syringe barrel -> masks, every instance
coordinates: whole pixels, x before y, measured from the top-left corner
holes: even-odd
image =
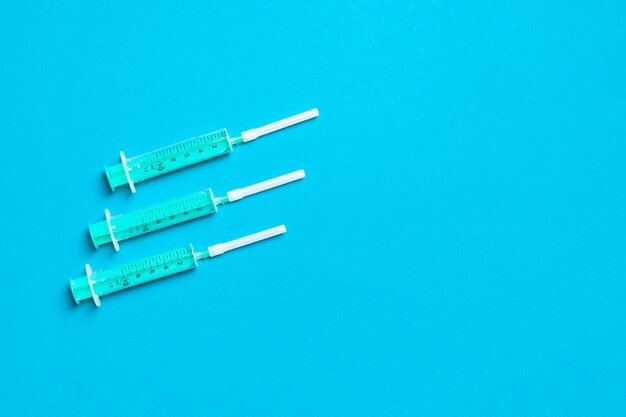
[[[124,214],[112,216],[110,220],[89,224],[89,230],[93,243],[96,248],[103,244],[110,243],[113,239],[121,241],[183,222],[214,213],[218,210],[211,189],[207,189],[156,205]]]
[[[129,184],[129,178],[134,184],[175,170],[219,156],[227,154],[233,150],[226,128],[180,142],[139,156],[131,157],[121,163],[105,168],[105,172],[110,185],[113,190],[122,185]]]
[[[165,277],[197,267],[197,262],[193,246],[189,245],[183,248],[146,258],[117,267],[93,272],[91,276],[87,275],[70,280],[70,289],[77,305],[81,300],[92,298],[92,288],[97,298],[124,289]]]

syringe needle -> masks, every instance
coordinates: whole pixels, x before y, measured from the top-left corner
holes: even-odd
[[[241,137],[244,143],[251,141],[259,137],[308,120],[319,116],[319,110],[316,108],[310,110],[260,127],[247,130],[241,133]]]
[[[299,170],[255,184],[245,187],[232,190],[227,192],[228,202],[233,202],[248,196],[268,190],[300,179],[305,177],[305,170]]]

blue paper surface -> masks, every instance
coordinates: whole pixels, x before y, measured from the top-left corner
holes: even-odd
[[[320,2],[4,2],[0,7],[0,106],[2,253],[0,312],[0,416],[622,416],[626,414],[626,197],[626,2],[446,1]],[[302,168],[308,173],[305,180],[223,207],[218,214],[124,242],[119,254],[109,245],[93,250],[86,224],[104,219],[104,208],[121,213],[209,187],[221,192]],[[117,163],[119,150],[135,155],[226,126],[232,134],[315,107],[320,109],[320,118],[238,147],[230,155],[139,184],[134,196],[125,187],[112,194],[104,177],[103,165]],[[83,274],[85,262],[101,269],[187,245],[206,246],[284,223],[289,231],[283,236],[202,263],[197,270],[105,297],[99,310],[88,302],[74,305],[67,280]]]

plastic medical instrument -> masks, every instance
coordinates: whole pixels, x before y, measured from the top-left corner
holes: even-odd
[[[105,221],[89,224],[89,230],[93,244],[97,249],[101,244],[112,243],[117,251],[119,251],[119,241],[125,240],[186,221],[217,212],[218,206],[236,201],[248,196],[304,178],[305,174],[304,170],[300,170],[249,186],[229,191],[224,195],[215,198],[210,188],[197,192],[153,206],[128,213],[112,216],[107,208],[105,211]]]
[[[128,184],[132,192],[136,193],[135,184],[139,182],[222,155],[230,153],[233,149],[233,145],[249,142],[257,138],[316,117],[320,114],[317,109],[313,109],[264,126],[243,131],[239,136],[230,137],[225,129],[219,130],[196,137],[138,156],[127,158],[124,152],[120,152],[121,163],[105,168],[105,172],[110,185],[113,190],[122,185]]]
[[[114,292],[196,268],[199,260],[212,258],[231,250],[257,242],[286,232],[286,226],[282,225],[224,243],[212,245],[203,251],[195,252],[192,244],[182,248],[174,250],[126,264],[121,266],[103,270],[93,271],[89,264],[85,265],[86,275],[69,281],[70,288],[74,299],[77,304],[86,299],[92,298],[96,305],[100,306],[100,297]]]

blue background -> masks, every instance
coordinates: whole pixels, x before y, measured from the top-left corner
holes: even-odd
[[[578,415],[626,415],[626,197],[626,5],[620,1],[578,2],[457,1],[319,2],[179,3],[77,2],[73,4],[5,2],[0,7],[0,138],[2,150],[2,258],[0,304],[0,415],[119,416],[270,416],[425,415],[429,416]],[[87,236],[87,222],[102,220],[105,206],[116,214],[208,187],[223,191],[303,167],[308,173],[306,180],[225,207],[219,214],[122,243],[119,255],[109,245],[95,252]],[[134,196],[126,188],[111,194],[103,176],[103,165],[116,163],[118,150],[134,155],[222,127],[234,133],[314,107],[321,109],[319,119],[236,148],[231,155],[138,185]],[[66,280],[83,274],[85,261],[100,269],[186,245],[204,246],[285,222],[287,235],[205,262],[195,271],[106,297],[100,310],[88,302],[74,306]]]

